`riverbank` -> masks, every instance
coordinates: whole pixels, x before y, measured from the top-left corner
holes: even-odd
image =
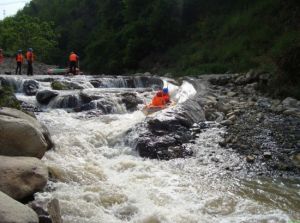
[[[205,109],[206,119],[212,121],[216,121],[227,128],[220,145],[226,149],[230,149],[241,156],[245,164],[243,167],[248,176],[266,176],[271,177],[282,176],[286,177],[291,176],[299,177],[300,170],[299,166],[300,150],[300,102],[293,98],[279,99],[274,99],[267,96],[259,90],[262,83],[266,81],[267,74],[251,71],[246,74],[205,76],[199,77],[208,82],[209,93],[203,101],[203,105]],[[233,171],[235,168],[230,166],[225,168],[229,171]]]

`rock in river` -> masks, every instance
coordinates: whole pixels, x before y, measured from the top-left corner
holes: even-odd
[[[45,152],[50,149],[54,146],[47,129],[42,125],[34,118],[18,110],[9,108],[0,108],[0,155],[15,156],[29,156],[33,157],[42,158]]]
[[[0,190],[15,199],[20,200],[29,196],[33,195],[34,193],[43,189],[47,182],[48,176],[48,170],[41,160],[31,157],[14,157],[0,156]]]
[[[4,223],[38,223],[39,221],[37,214],[30,208],[14,200],[5,194],[1,192],[0,193],[0,221]]]

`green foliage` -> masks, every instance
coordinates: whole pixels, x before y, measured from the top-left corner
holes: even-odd
[[[7,86],[2,86],[4,87],[0,87],[0,107],[8,107],[18,109],[20,110],[21,108],[20,102],[15,98],[14,93],[12,88]]]
[[[170,72],[180,75],[195,75],[207,73],[241,72],[257,67],[271,71],[278,69],[274,59],[277,55],[282,55],[285,50],[296,45],[299,27],[299,5],[297,0],[284,1],[280,0],[145,0],[100,0],[96,1],[84,0],[32,0],[19,15],[27,15],[37,17],[43,21],[53,21],[55,25],[55,33],[60,33],[58,40],[58,50],[51,55],[57,57],[53,59],[61,64],[66,63],[69,52],[75,50],[80,56],[83,67],[93,72],[119,74],[126,72],[141,71],[145,70]],[[8,34],[13,39],[18,37]]]
[[[0,22],[0,45],[5,51],[12,52],[16,53],[19,49],[23,49],[25,52],[29,47],[33,48],[37,55],[37,59],[42,61],[51,62],[52,54],[56,49],[57,43],[56,39],[57,37],[53,29],[53,23],[49,22],[41,21],[37,18],[31,17],[24,15],[20,15],[13,17],[9,17],[4,20]]]

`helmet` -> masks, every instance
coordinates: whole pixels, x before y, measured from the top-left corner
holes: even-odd
[[[22,50],[18,50],[18,53],[22,53]]]
[[[33,49],[31,48],[29,48],[28,51],[33,51]]]
[[[169,92],[168,88],[163,88],[163,93],[167,94]]]

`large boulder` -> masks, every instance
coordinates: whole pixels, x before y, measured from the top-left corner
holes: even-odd
[[[190,99],[183,103],[178,105],[175,107],[158,112],[155,116],[149,116],[144,123],[137,126],[129,132],[127,143],[135,148],[139,152],[140,156],[155,159],[162,159],[167,160],[175,158],[181,158],[187,156],[192,155],[192,151],[184,145],[195,137],[192,130],[194,124],[205,120],[205,115],[198,99],[194,98],[195,99]]]
[[[126,92],[121,94],[122,98],[122,102],[125,104],[126,108],[128,111],[132,111],[137,110],[138,103],[139,104],[143,103],[143,101],[138,97],[136,93]]]
[[[38,223],[39,221],[37,214],[30,208],[17,201],[14,200],[5,194],[1,192],[0,193],[0,218],[2,223]]]
[[[36,95],[36,98],[39,103],[44,104],[48,104],[52,98],[53,98],[60,94],[59,93],[55,91],[47,90],[41,90],[43,91],[39,91]]]
[[[23,90],[26,95],[31,96],[36,94],[39,88],[39,83],[35,80],[25,80],[23,84]]]
[[[43,189],[47,182],[48,176],[48,170],[41,160],[31,157],[14,157],[0,156],[0,190],[16,200],[20,200],[30,196],[39,191]]]
[[[34,118],[18,110],[9,108],[0,108],[0,155],[15,156],[28,156],[33,157],[42,158],[45,152],[50,149],[54,146],[49,133],[46,127],[42,125]]]

